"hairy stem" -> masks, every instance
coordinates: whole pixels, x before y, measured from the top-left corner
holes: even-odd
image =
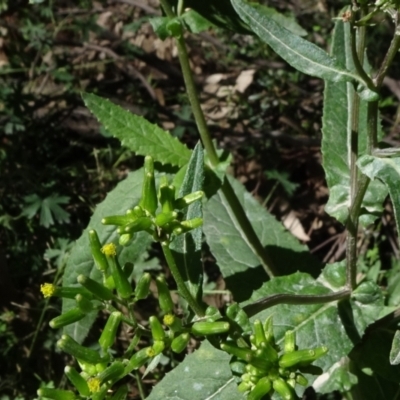
[[[169,247],[169,242],[162,242],[161,244],[163,252],[172,275],[177,285],[180,294],[188,303],[191,308],[197,316],[202,317],[206,314],[203,308],[195,299],[190,292],[185,283],[175,262],[175,260]]]
[[[327,303],[344,299],[349,297],[352,292],[348,289],[324,295],[306,295],[284,294],[276,294],[266,297],[248,305],[243,308],[243,309],[249,317],[251,317],[268,308],[280,304],[306,305],[309,304],[320,304]]]

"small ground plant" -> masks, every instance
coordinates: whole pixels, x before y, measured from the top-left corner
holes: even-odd
[[[130,174],[97,208],[87,228],[72,250],[61,287],[43,283],[43,295],[63,297],[63,313],[50,322],[51,327],[65,329],[57,346],[76,360],[76,364],[66,366],[65,373],[74,390],[41,388],[38,396],[53,399],[125,399],[128,395],[128,385],[133,376],[140,386],[140,371],[150,372],[166,359],[177,366],[154,387],[147,399],[251,399],[299,399],[310,384],[319,393],[339,392],[348,399],[396,399],[399,395],[400,334],[396,331],[399,314],[395,300],[400,289],[394,274],[387,276],[387,290],[383,290],[369,274],[358,274],[357,236],[360,228],[372,224],[382,211],[382,202],[390,194],[397,222],[400,214],[398,186],[400,163],[398,149],[384,148],[379,113],[379,101],[383,80],[400,46],[399,1],[354,1],[341,11],[336,20],[330,55],[302,37],[303,31],[291,20],[270,8],[240,0],[211,2],[160,0],[165,16],[152,19],[152,26],[161,38],[175,38],[187,92],[201,140],[192,151],[160,128],[93,94],[82,95],[86,105],[110,133],[136,154],[145,156],[143,168]],[[242,32],[254,32],[296,70],[325,80],[322,153],[330,195],[326,210],[346,227],[347,235],[346,260],[323,266],[253,198],[238,181],[226,174],[229,157],[215,148],[210,136],[194,84],[185,45],[185,30],[197,33],[215,23]],[[236,302],[221,310],[203,303],[203,272],[201,256],[203,235]],[[394,26],[394,35],[381,65],[370,67],[365,50],[367,33],[387,14]],[[153,241],[159,244],[180,297],[179,306],[172,301],[171,292],[163,275],[156,276],[135,267]],[[149,317],[147,324],[138,323],[134,304],[150,296],[157,298],[160,312]],[[96,347],[82,344],[100,311],[108,316]],[[122,351],[116,344],[121,325],[130,328],[130,344]],[[177,364],[177,355],[185,351],[192,338],[201,343],[199,349]]]

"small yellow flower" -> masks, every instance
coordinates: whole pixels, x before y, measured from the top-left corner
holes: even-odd
[[[116,256],[116,245],[113,243],[107,243],[101,248],[101,252],[105,254],[107,257]]]
[[[163,322],[166,326],[170,326],[174,323],[175,319],[175,316],[171,314],[166,314],[163,318]]]
[[[91,393],[95,393],[100,391],[100,386],[101,382],[99,378],[93,377],[94,378],[90,378],[87,382],[89,389]]]
[[[45,283],[40,286],[40,289],[44,297],[47,298],[53,296],[56,290],[56,286],[50,283]]]
[[[146,355],[151,358],[155,356],[156,355],[154,349],[152,347],[148,347],[146,350]]]

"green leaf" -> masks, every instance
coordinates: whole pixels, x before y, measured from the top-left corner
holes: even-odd
[[[239,15],[258,36],[272,48],[275,52],[296,69],[306,74],[335,82],[357,80],[363,83],[359,77],[346,69],[319,47],[291,32],[279,24],[272,18],[259,10],[258,8],[248,4],[242,0],[230,0]]]
[[[241,394],[238,390],[229,366],[230,356],[226,353],[216,349],[208,341],[204,341],[198,350],[187,356],[184,361],[164,377],[162,381],[155,386],[147,400],[212,400],[244,400],[245,396]]]
[[[105,216],[109,215],[124,214],[126,210],[131,208],[138,204],[141,194],[143,178],[143,168],[132,173],[123,181],[118,184],[116,188],[109,193],[104,201],[97,206],[88,226],[81,236],[76,242],[70,254],[64,274],[63,283],[64,286],[76,285],[77,276],[81,274],[101,282],[101,272],[95,267],[90,248],[88,233],[89,229],[95,229],[102,244],[110,242],[118,243],[118,236],[117,227],[113,226],[105,226],[101,224],[101,219]],[[144,232],[139,232],[131,245],[126,247],[122,247],[118,249],[118,254],[121,265],[129,261],[134,263],[139,262],[146,256],[146,250],[152,241],[151,236]],[[96,317],[96,313],[90,313],[82,320],[74,324],[64,328],[64,332],[70,335],[77,341],[81,343],[87,334]],[[63,313],[74,306],[75,302],[67,299],[63,299]]]
[[[122,145],[128,148],[138,154],[146,156],[152,156],[154,160],[164,164],[168,163],[180,167],[189,162],[191,152],[188,148],[167,132],[163,130],[156,125],[152,124],[142,117],[133,114],[114,104],[108,100],[99,97],[93,94],[84,93],[82,96],[85,104],[110,133],[121,141]]]
[[[215,257],[228,288],[232,291],[236,301],[243,301],[249,298],[253,290],[259,288],[268,278],[257,257],[253,252],[244,234],[231,211],[228,202],[220,189],[206,204],[204,208],[204,224],[203,229],[212,253]],[[298,271],[307,271],[317,276],[321,269],[321,265],[309,252],[306,246],[301,245],[295,237],[289,232],[251,196],[237,180],[230,178],[230,182],[252,225],[261,242],[269,253],[271,259],[282,275]]]
[[[350,352],[356,343],[360,342],[366,328],[374,321],[393,311],[394,307],[386,307],[378,300],[368,304],[362,303],[355,299],[345,301],[325,303],[326,304],[304,305],[282,304],[271,307],[254,316],[252,320],[256,318],[263,321],[272,315],[273,319],[275,338],[279,344],[283,342],[285,331],[290,330],[296,331],[296,343],[300,349],[313,348],[325,345],[330,349],[326,355],[317,360],[314,364],[326,371]],[[284,277],[278,277],[266,283],[252,295],[251,300],[245,303],[250,304],[267,296],[281,293],[296,294],[319,295],[332,293],[331,286],[326,280],[326,275],[321,275],[321,279],[315,280],[310,275],[303,273],[297,273]],[[311,384],[316,377],[310,375],[306,377]]]
[[[360,157],[357,164],[361,171],[371,179],[379,179],[385,184],[389,192],[393,205],[398,233],[400,230],[400,189],[399,181],[400,179],[400,158],[382,158],[366,155]]]
[[[153,17],[149,19],[149,21],[153,29],[156,34],[161,40],[165,40],[166,38],[170,36],[168,31],[166,27],[171,18],[168,17]]]
[[[344,82],[332,82],[326,81],[325,86],[323,120],[323,135],[321,147],[323,155],[323,163],[330,194],[325,210],[339,221],[345,224],[350,204],[350,141],[352,133],[351,126],[353,99],[356,94],[352,84]],[[364,213],[359,220],[362,225],[372,224],[382,210],[382,204],[387,193],[381,182],[377,181],[370,184],[365,196],[362,206]],[[337,20],[333,37],[332,52],[337,58],[339,62],[346,66],[349,70],[354,70],[350,47],[350,25]],[[365,153],[367,148],[367,101],[360,100],[359,129],[359,154]],[[379,125],[379,136],[384,135]]]
[[[392,343],[392,346],[390,352],[390,364],[395,365],[396,365],[400,364],[400,332],[398,329],[395,333]]]
[[[175,238],[170,247],[173,254],[179,270],[191,294],[198,302],[202,301],[203,268],[201,260],[202,228],[197,228]],[[179,198],[196,191],[203,190],[204,172],[204,153],[201,143],[198,143],[193,151],[192,156],[187,167],[185,176],[179,192]],[[183,210],[184,220],[196,218],[202,218],[202,201],[197,201],[189,205],[186,210]]]
[[[181,18],[188,27],[191,32],[194,33],[199,33],[207,30],[215,26],[214,25],[196,11],[192,9],[190,9],[184,13],[181,17]]]

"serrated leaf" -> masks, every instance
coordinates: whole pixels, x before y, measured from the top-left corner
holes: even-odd
[[[82,274],[98,281],[101,282],[101,274],[94,264],[90,248],[88,234],[88,230],[95,229],[102,244],[109,242],[118,243],[118,236],[117,227],[113,226],[105,226],[101,224],[101,219],[108,215],[124,214],[129,209],[137,205],[141,196],[141,192],[143,179],[143,168],[128,175],[126,179],[118,184],[116,188],[109,193],[104,201],[97,206],[88,226],[81,236],[76,242],[71,251],[64,274],[63,281],[64,286],[74,286],[78,275]],[[118,257],[122,265],[128,261],[135,263],[147,255],[146,250],[153,239],[145,232],[139,232],[131,245],[118,249]],[[68,326],[63,330],[79,342],[83,341],[96,317],[97,313],[90,313],[82,320],[72,325]],[[63,299],[63,312],[73,307],[75,302],[67,299]]]
[[[281,345],[286,330],[294,330],[296,334],[296,343],[300,349],[313,348],[325,345],[330,349],[326,355],[317,360],[314,364],[326,371],[341,359],[346,356],[356,343],[360,342],[365,330],[371,323],[392,311],[394,307],[385,307],[378,302],[367,305],[352,299],[347,301],[324,303],[326,304],[304,305],[282,304],[271,307],[257,314],[252,320],[256,318],[265,321],[269,316],[273,315],[274,332],[277,342]],[[252,295],[251,300],[245,303],[248,304],[274,294],[284,293],[289,294],[297,294],[320,295],[334,292],[329,287],[325,286],[325,278],[321,282],[304,273],[297,273],[284,277],[278,277],[266,283]],[[310,384],[314,381],[315,377],[307,374]]]
[[[191,152],[184,144],[156,125],[149,122],[144,118],[133,114],[114,104],[108,100],[85,92],[82,96],[85,104],[96,117],[112,135],[120,140],[122,144],[137,154],[147,156],[152,156],[154,160],[162,163],[181,167],[189,161]]]
[[[366,155],[360,157],[357,164],[361,171],[371,179],[378,179],[382,181],[388,189],[393,205],[397,229],[400,233],[400,185],[399,186],[400,178],[400,158],[382,158]]]
[[[236,301],[243,301],[249,298],[253,290],[259,288],[268,278],[258,258],[254,253],[244,233],[237,222],[223,193],[220,189],[206,204],[204,208],[204,224],[203,229],[212,253],[216,259],[219,267],[228,287],[232,292]],[[302,245],[269,213],[245,189],[236,179],[229,178],[230,182],[252,225],[261,242],[268,252],[277,270],[283,275],[298,271],[307,271],[317,276],[321,269],[321,265],[309,252],[307,247]]]
[[[202,229],[199,227],[175,238],[170,247],[182,276],[191,294],[198,302],[202,302],[203,269],[201,259],[202,233]],[[203,189],[204,173],[204,153],[201,143],[198,143],[193,151],[192,156],[187,167],[184,179],[179,191],[179,198],[191,193]],[[199,200],[189,205],[187,209],[183,210],[183,219],[187,220],[195,218],[202,218],[202,202]]]
[[[245,396],[238,392],[236,384],[234,380],[229,366],[230,356],[226,353],[216,349],[208,341],[204,341],[198,350],[187,356],[183,362],[178,365],[175,369],[166,375],[162,381],[155,386],[147,400],[236,400],[244,400]]]
[[[344,82],[330,82],[325,82],[324,103],[321,151],[323,155],[323,165],[330,194],[325,210],[339,221],[345,223],[350,205],[350,143],[352,132],[351,122],[353,111],[353,99],[356,94],[352,84]],[[360,216],[360,223],[365,226],[373,223],[382,210],[382,204],[387,192],[381,182],[377,181],[370,184],[363,201],[362,207],[368,212]],[[354,70],[350,46],[350,25],[337,20],[335,27],[332,46],[332,54],[336,55],[339,62],[346,66],[350,70]],[[367,109],[368,105],[366,101],[361,100],[359,110],[359,153],[364,154],[367,148]],[[383,135],[380,125],[379,127],[379,137]]]
[[[312,43],[296,35],[277,23],[275,20],[261,12],[255,7],[242,0],[231,0],[232,4],[241,18],[247,23],[249,27],[281,57],[292,66],[298,70],[306,74],[335,82],[346,81],[363,81],[357,75],[349,71],[342,65],[320,48]]]

